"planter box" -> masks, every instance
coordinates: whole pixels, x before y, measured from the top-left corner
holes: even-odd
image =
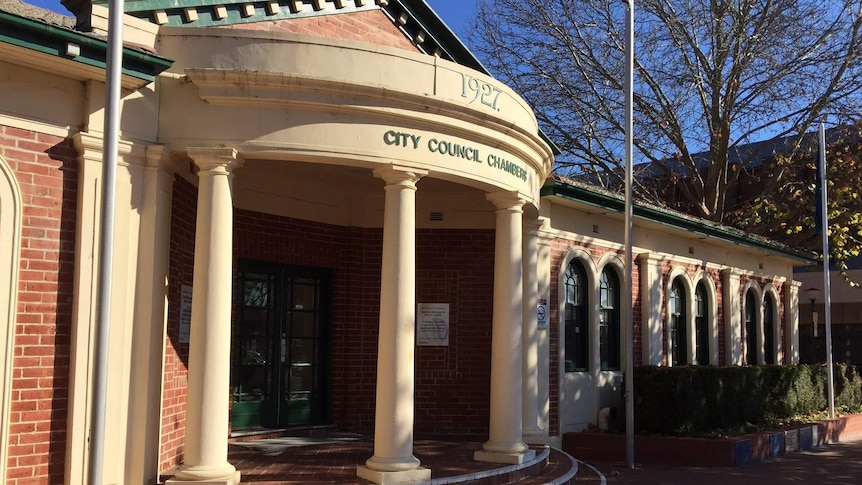
[[[862,415],[853,415],[809,425],[804,425],[784,430],[719,439],[654,436],[635,436],[635,459],[637,463],[701,467],[736,466],[778,455],[808,449],[825,444],[846,440],[854,436],[862,435]],[[563,436],[562,449],[578,459],[589,462],[621,462],[626,460],[625,434],[579,433],[567,433]]]

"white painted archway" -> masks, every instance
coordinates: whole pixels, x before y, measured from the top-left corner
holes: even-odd
[[[13,353],[13,348],[15,333],[16,309],[19,263],[21,224],[22,219],[21,196],[14,175],[4,159],[0,156],[0,320],[0,343],[3,347],[3,357],[0,361],[0,380],[2,384],[0,391],[0,441],[0,482],[5,483],[8,453],[9,431]]]

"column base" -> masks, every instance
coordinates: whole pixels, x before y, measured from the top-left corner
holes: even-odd
[[[238,485],[240,482],[240,472],[236,470],[233,474],[225,477],[215,478],[185,480],[181,479],[173,478],[166,481],[166,485]]]
[[[216,485],[237,485],[240,481],[240,472],[232,465],[226,462],[221,465],[216,466],[210,465],[180,465],[176,471],[173,478],[167,481],[168,484],[185,485],[195,485],[199,484]]]
[[[491,452],[483,450],[474,451],[474,460],[484,462],[504,464],[521,464],[536,457],[535,450],[528,450],[522,453],[511,453]]]
[[[525,443],[529,445],[547,445],[547,436],[543,430],[537,427],[529,429],[524,429],[522,433],[522,438]]]
[[[373,470],[365,466],[357,466],[357,476],[381,485],[396,484],[424,481],[430,480],[432,471],[428,468],[420,467],[410,470],[396,471],[383,471]]]

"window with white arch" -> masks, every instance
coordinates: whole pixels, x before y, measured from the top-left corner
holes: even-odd
[[[684,286],[681,278],[677,277],[672,281],[668,302],[669,327],[670,339],[670,357],[671,365],[683,365],[687,363],[688,357],[688,333],[687,329],[688,325],[688,300]]]
[[[588,306],[590,298],[588,297],[586,272],[581,261],[573,259],[567,266],[564,276],[564,284],[565,298],[564,302],[565,372],[583,372],[589,370],[589,329]]]
[[[775,331],[776,333],[777,307],[774,297],[771,292],[767,292],[764,297],[763,306],[764,345],[765,352],[764,357],[765,364],[772,365],[777,363],[776,354],[776,346]]]
[[[744,361],[745,365],[757,365],[757,310],[758,312],[757,298],[753,289],[749,288],[745,294],[744,327],[745,325],[745,348]]]
[[[620,370],[620,296],[619,279],[615,271],[608,265],[601,272],[599,294],[599,349],[601,370]]]
[[[694,341],[695,347],[694,354],[695,360],[694,365],[710,365],[709,353],[710,313],[710,304],[707,293],[706,286],[703,281],[698,281],[695,291],[695,299],[694,312],[695,310],[694,328],[695,336]]]

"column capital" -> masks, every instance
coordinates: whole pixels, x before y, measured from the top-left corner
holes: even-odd
[[[650,252],[642,252],[636,256],[637,263],[642,264],[646,264],[659,262],[663,259],[654,253]]]
[[[517,191],[503,191],[503,192],[486,193],[486,199],[494,204],[497,210],[508,210],[516,212],[523,212],[523,206],[526,202],[526,199],[521,196]]]
[[[186,153],[200,170],[199,174],[209,172],[230,174],[234,169],[238,168],[242,165],[243,161],[238,155],[238,151],[234,148],[222,147],[187,147]]]
[[[170,150],[164,145],[151,145],[146,148],[146,167],[149,168],[160,169],[172,174],[177,171],[178,166],[176,158],[172,156]]]
[[[723,278],[734,278],[738,280],[743,276],[743,272],[736,268],[725,268],[720,271]]]
[[[547,219],[543,217],[529,218],[524,218],[523,225],[523,229],[525,233],[529,233],[538,236],[539,231],[543,229],[544,226],[547,221]]]
[[[93,162],[102,163],[105,157],[104,148],[104,139],[101,134],[97,135],[87,132],[79,132],[72,136],[73,145],[78,153],[80,162]],[[118,140],[117,151],[117,163],[119,166],[140,165],[145,158],[145,148],[143,144],[139,144],[125,140]]]
[[[394,165],[389,165],[378,168],[373,171],[374,176],[385,181],[387,185],[401,185],[415,188],[415,183],[424,176],[428,174],[427,170],[423,170],[410,167]]]

